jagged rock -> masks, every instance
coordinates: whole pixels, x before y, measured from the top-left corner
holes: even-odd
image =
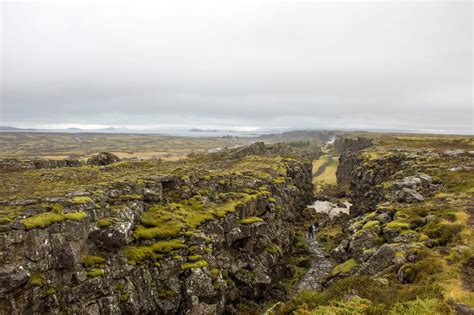
[[[396,251],[388,244],[384,244],[365,262],[361,266],[357,272],[357,274],[362,274],[362,275],[366,274],[371,275],[377,274],[379,272],[392,265],[394,260]]]
[[[376,220],[380,222],[382,224],[386,224],[392,221],[392,217],[387,213],[382,213],[378,215],[377,215],[375,219]]]
[[[457,315],[474,315],[474,308],[471,307],[467,305],[459,303],[455,303],[454,306]]]
[[[226,238],[227,244],[231,245],[238,240],[249,238],[249,237],[264,234],[268,227],[267,223],[265,222],[258,222],[244,226],[240,226],[231,230],[230,232],[226,234]]]
[[[42,259],[46,257],[51,248],[50,244],[49,235],[47,231],[39,229],[34,229],[27,234],[25,241],[26,247],[24,256],[32,261],[37,262]]]
[[[396,188],[400,189],[405,188],[416,189],[414,190],[421,188],[427,188],[431,185],[432,181],[431,175],[430,177],[429,175],[422,173],[419,174],[414,176],[409,176],[405,177],[400,181],[394,181],[393,184]]]
[[[356,258],[360,258],[364,253],[364,251],[371,249],[380,245],[381,239],[372,229],[368,229],[363,231],[359,234],[354,237],[349,246],[349,252],[352,257]]]
[[[191,275],[186,278],[185,285],[186,294],[191,297],[195,297],[202,298],[208,300],[216,296],[216,292],[212,283],[212,279],[201,269],[191,269]]]
[[[115,250],[126,245],[132,241],[131,235],[133,226],[131,222],[119,222],[103,229],[99,229],[94,231],[89,234],[89,239],[93,242],[99,247],[109,250]]]
[[[91,165],[95,165],[102,166],[107,165],[121,161],[121,159],[115,155],[111,153],[107,152],[101,152],[93,156],[87,160],[87,164]]]
[[[339,263],[341,263],[349,259],[349,255],[348,250],[347,252],[350,243],[349,240],[345,239],[338,245],[338,246],[331,251],[331,256]]]
[[[57,269],[73,269],[79,262],[80,258],[79,256],[80,252],[80,248],[79,244],[75,243],[68,243],[59,248],[60,249],[55,250],[56,266]]]
[[[393,242],[396,243],[408,243],[415,242],[418,240],[419,236],[419,234],[413,231],[413,232],[408,233],[404,233],[399,235],[393,239]]]
[[[414,190],[409,188],[403,188],[400,192],[399,190],[398,199],[401,202],[413,203],[414,202],[423,202],[425,199],[421,194]]]
[[[0,268],[0,296],[5,293],[10,292],[15,289],[19,288],[27,282],[29,278],[29,274],[22,266],[18,266],[11,264],[10,265],[6,265]]]
[[[466,153],[466,151],[461,149],[455,149],[453,150],[446,150],[446,151],[442,153],[447,156],[456,157],[462,155]]]

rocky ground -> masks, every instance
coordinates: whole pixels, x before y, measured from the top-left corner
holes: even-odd
[[[94,157],[88,165],[21,168],[7,160],[0,175],[0,314],[40,313],[109,314],[127,313],[192,314],[236,313],[246,309],[256,309],[271,297],[285,297],[285,292],[278,284],[301,270],[297,264],[302,260],[290,261],[303,249],[294,227],[307,203],[312,199],[311,164],[299,158],[290,147],[265,145],[257,143],[249,147],[208,155],[198,155],[181,162],[148,161],[144,162],[117,161],[112,155],[104,154]]]
[[[472,225],[472,206],[474,198],[474,139],[470,137],[387,135],[342,136],[335,141],[336,148],[340,153],[340,165],[337,172],[340,194],[351,197],[351,213],[335,219],[319,216],[320,222],[324,222],[317,236],[319,242],[336,263],[330,272],[330,277],[323,276],[323,290],[305,290],[295,296],[288,302],[272,309],[273,313],[349,314],[470,314],[474,313],[474,294],[472,290],[474,239]],[[300,283],[302,287],[310,288],[310,280]],[[321,258],[322,265],[326,266],[326,258]],[[321,282],[316,281],[318,289]]]

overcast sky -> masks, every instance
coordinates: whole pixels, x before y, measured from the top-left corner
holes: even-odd
[[[2,2],[2,69],[0,125],[31,127],[77,126],[83,127],[102,126],[156,127],[167,126],[266,128],[270,127],[305,128],[385,128],[473,133],[472,64],[472,1],[401,1],[379,2],[255,1],[230,3],[201,1],[183,2],[170,1],[166,4],[146,4],[139,1],[119,2],[22,2]]]

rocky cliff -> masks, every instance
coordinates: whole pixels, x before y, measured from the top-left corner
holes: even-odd
[[[311,164],[298,159],[281,156],[273,148],[257,147],[231,152],[227,155],[208,155],[177,162],[146,161],[142,162],[119,162],[104,166],[85,166],[35,170],[15,169],[0,173],[0,314],[39,313],[104,314],[211,314],[234,313],[239,305],[256,303],[265,300],[274,284],[284,277],[295,239],[294,224],[303,208],[311,199]]]
[[[295,310],[317,314],[344,314],[350,310],[356,314],[474,314],[474,255],[474,206],[474,139],[470,137],[395,135],[367,135],[367,140],[351,136],[348,140],[340,139],[336,145],[341,152],[341,165],[338,170],[338,182],[348,185],[348,190],[352,200],[351,215],[327,222],[319,231],[317,237],[336,262],[323,292],[304,292],[283,307],[279,313],[288,314]]]

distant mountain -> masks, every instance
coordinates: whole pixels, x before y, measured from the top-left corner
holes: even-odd
[[[82,129],[78,128],[70,127],[72,128],[68,128],[65,130],[74,131],[82,131]]]
[[[194,129],[190,129],[189,132],[218,132],[218,130],[212,129],[208,129],[192,128]]]
[[[27,129],[14,127],[8,126],[0,126],[0,131],[32,131],[37,129],[33,129],[29,128]]]

